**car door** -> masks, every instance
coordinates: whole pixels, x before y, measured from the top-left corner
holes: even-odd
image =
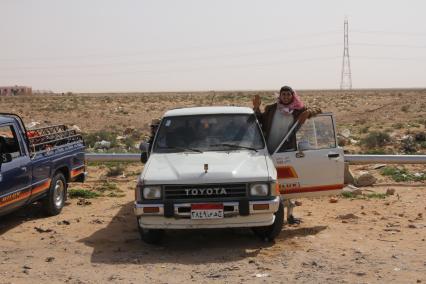
[[[31,179],[30,158],[26,154],[24,146],[19,141],[17,137],[17,132],[13,124],[2,124],[0,127],[0,136],[1,150],[3,153],[7,153],[11,155],[12,159],[11,161],[1,164],[0,173],[0,210],[21,205],[26,201],[31,194]]]
[[[281,195],[285,198],[311,197],[327,195],[332,195],[340,193],[344,182],[344,160],[343,149],[338,147],[335,124],[332,114],[328,113],[319,115],[307,120],[300,128],[296,125],[292,128],[281,144],[274,152],[272,156],[277,172],[278,183]],[[292,140],[292,144],[287,142]]]

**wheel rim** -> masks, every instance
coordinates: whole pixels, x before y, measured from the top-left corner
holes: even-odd
[[[64,194],[65,188],[64,184],[62,180],[57,180],[55,184],[54,191],[54,203],[57,208],[60,208],[62,205],[64,198]]]

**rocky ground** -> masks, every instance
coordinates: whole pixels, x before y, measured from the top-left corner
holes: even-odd
[[[108,177],[111,166],[93,165],[89,167],[90,177],[85,185],[73,184],[70,189],[98,190],[103,196],[90,199],[69,199],[62,213],[54,217],[44,217],[38,203],[0,218],[0,283],[32,283],[37,282],[64,283],[103,283],[107,282],[132,283],[201,283],[206,282],[229,283],[262,282],[281,283],[290,282],[313,283],[426,283],[426,186],[424,182],[413,182],[397,183],[367,166],[351,167],[354,172],[367,169],[379,179],[374,186],[361,188],[361,194],[349,197],[339,196],[335,198],[301,199],[302,205],[294,210],[303,221],[300,225],[286,226],[274,243],[265,243],[256,238],[250,230],[240,229],[236,230],[168,231],[163,244],[159,246],[151,246],[140,241],[132,208],[136,173],[143,167],[139,164],[126,164],[122,175]],[[106,183],[116,185],[104,190],[99,189]],[[422,170],[423,166],[415,166],[410,170]],[[389,189],[395,189],[392,195],[385,194]]]
[[[28,125],[36,126],[58,124],[74,125],[84,133],[88,146],[94,148],[95,142],[104,140],[112,143],[108,149],[100,149],[119,152],[136,150],[135,145],[149,136],[149,124],[153,118],[160,118],[164,112],[170,109],[184,107],[218,105],[252,106],[252,98],[256,93],[262,97],[262,106],[274,102],[274,91],[241,91],[213,92],[175,93],[143,93],[42,95],[15,97],[0,97],[0,112],[12,112],[20,114]],[[299,93],[306,105],[319,107],[325,112],[331,112],[335,115],[340,145],[345,147],[346,153],[378,153],[401,154],[426,153],[426,89],[384,89],[380,90],[356,90],[350,91],[322,90],[300,91]]]

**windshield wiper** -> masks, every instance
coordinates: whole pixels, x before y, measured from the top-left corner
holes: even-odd
[[[219,143],[221,144],[210,145],[213,146],[226,146],[236,148],[252,150],[256,152],[258,151],[258,150],[252,147],[244,146],[235,144],[227,143]]]
[[[165,149],[174,149],[184,151],[190,151],[195,152],[202,153],[202,151],[198,149],[183,147],[160,147],[158,148]]]

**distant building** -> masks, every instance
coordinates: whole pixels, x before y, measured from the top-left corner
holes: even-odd
[[[31,87],[21,86],[3,86],[5,87],[0,86],[0,96],[7,96],[26,95],[32,95],[32,89]]]

